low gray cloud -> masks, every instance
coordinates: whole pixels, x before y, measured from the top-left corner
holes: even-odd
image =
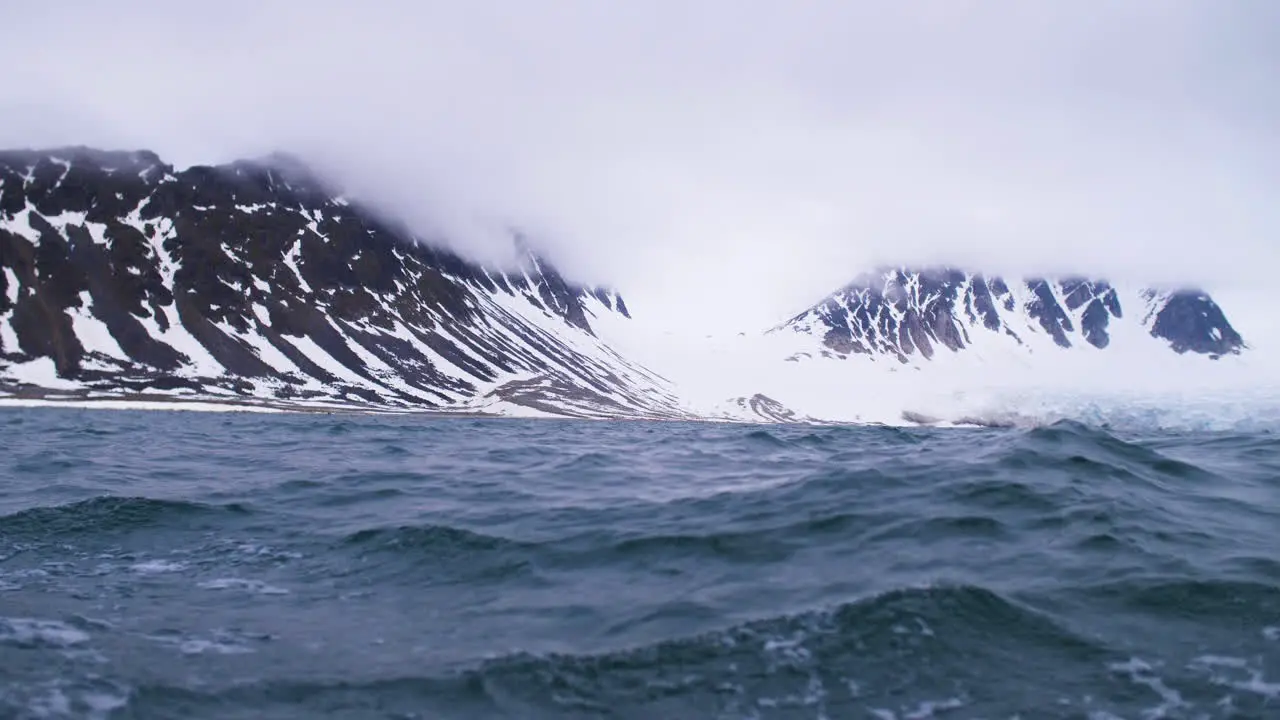
[[[1271,198],[1280,176],[1280,142],[1276,141],[1280,7],[1271,3],[1133,0],[1100,2],[751,3],[711,0],[604,3],[585,0],[454,2],[67,2],[5,8],[7,71],[0,94],[0,145],[84,144],[151,148],[176,163],[216,162],[283,149],[302,155],[384,208],[482,258],[503,256],[502,228],[514,223],[530,230],[572,274],[629,290],[640,313],[662,322],[751,329],[769,325],[876,263],[957,263],[999,270],[1094,272],[1123,280],[1201,284],[1229,294],[1267,286],[1280,258],[1280,206]]]

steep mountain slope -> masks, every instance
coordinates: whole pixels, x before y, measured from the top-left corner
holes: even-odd
[[[1239,353],[1247,346],[1211,297],[1197,290],[1159,291],[1143,288],[1128,295],[1104,281],[1079,278],[1056,279],[1036,278],[1014,281],[951,269],[892,269],[862,277],[770,332],[793,333],[821,340],[817,352],[842,357],[853,355],[888,356],[906,364],[932,359],[940,350],[964,351],[973,347],[1001,344],[1033,351],[1044,347],[1106,349],[1113,343],[1113,335],[1129,326],[1140,328],[1140,335],[1177,353],[1197,353],[1213,358]]]
[[[149,152],[120,153],[73,148],[51,151],[0,152],[0,391],[16,394],[136,394],[362,404],[390,407],[603,416],[680,416],[663,379],[621,357],[595,335],[591,320],[604,315],[629,316],[624,300],[611,290],[575,286],[531,253],[520,271],[490,270],[434,247],[330,191],[302,167],[282,159],[176,170]]]

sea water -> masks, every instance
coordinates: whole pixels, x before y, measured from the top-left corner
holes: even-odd
[[[55,409],[0,410],[0,718],[1257,718],[1280,717],[1280,442],[1268,432],[1116,431],[1067,422],[1027,429],[922,429],[451,418],[333,414],[266,415]]]

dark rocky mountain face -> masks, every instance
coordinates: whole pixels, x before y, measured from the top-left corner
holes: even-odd
[[[177,171],[148,152],[105,152],[76,148],[50,152],[0,152],[0,389],[19,392],[52,387],[81,392],[171,393],[290,400],[321,400],[460,410],[502,400],[565,414],[670,415],[674,402],[660,379],[617,355],[595,336],[591,322],[603,314],[628,314],[623,298],[608,289],[575,286],[531,253],[522,271],[495,271],[419,241],[407,231],[334,194],[299,166],[272,162],[245,162]]]
[[[1143,294],[1148,303],[1150,331],[1153,336],[1168,341],[1171,347],[1178,353],[1192,352],[1216,357],[1226,354],[1237,354],[1246,347],[1242,337],[1230,324],[1221,308],[1206,294],[1193,290],[1163,294],[1147,289]]]
[[[1118,290],[1105,281],[1076,278],[1059,279],[1033,278],[1014,281],[951,269],[914,270],[899,268],[862,277],[771,332],[795,332],[819,337],[827,353],[842,356],[857,354],[891,356],[904,363],[915,357],[931,360],[941,347],[958,352],[996,336],[1018,345],[1030,345],[1045,337],[1059,348],[1086,347],[1101,349],[1111,346],[1114,327],[1125,321],[1140,323],[1144,334],[1179,353],[1196,353],[1215,358],[1240,352],[1247,346],[1211,297],[1195,289],[1166,292],[1142,290],[1132,299],[1141,306],[1125,308]]]

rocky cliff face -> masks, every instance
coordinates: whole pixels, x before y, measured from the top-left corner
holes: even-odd
[[[405,230],[334,194],[297,164],[275,160],[176,170],[148,152],[115,153],[73,148],[53,151],[0,153],[0,389],[10,392],[139,393],[320,401],[459,410],[508,404],[563,414],[668,416],[675,404],[660,378],[618,356],[593,334],[592,320],[604,314],[629,314],[623,299],[611,290],[576,286],[531,253],[520,271],[492,271],[422,242]]]
[[[1108,349],[1116,328],[1136,322],[1144,336],[1178,353],[1196,353],[1215,358],[1241,352],[1246,345],[1212,298],[1196,289],[1165,292],[1144,289],[1127,298],[1105,281],[1080,278],[1055,279],[1035,278],[1013,281],[952,269],[915,270],[899,268],[864,276],[771,332],[790,332],[819,337],[825,353],[841,356],[857,355],[890,356],[902,362],[932,359],[939,350],[962,351],[979,343],[1002,342],[1030,348],[1047,344],[1059,348]]]

